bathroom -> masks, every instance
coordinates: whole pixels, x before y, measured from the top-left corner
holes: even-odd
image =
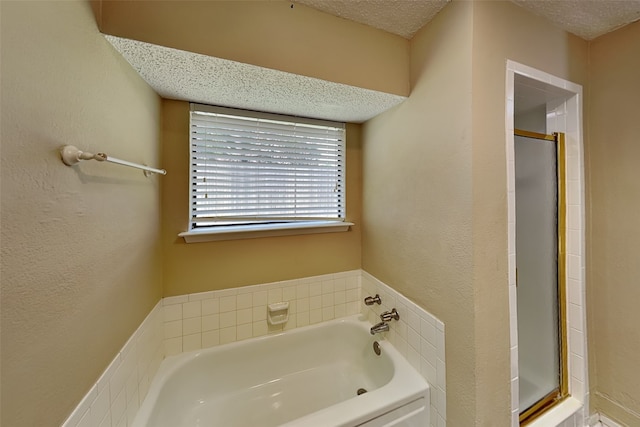
[[[637,136],[640,131],[638,87],[640,23],[636,22],[590,42],[568,33],[511,2],[451,2],[410,40],[331,17],[298,5],[273,12],[277,2],[216,4],[219,21],[208,29],[214,56],[407,97],[402,104],[365,123],[347,125],[347,220],[355,224],[346,232],[188,244],[178,235],[186,228],[188,172],[175,141],[188,140],[188,103],[161,99],[97,31],[96,17],[115,34],[135,38],[137,29],[143,32],[144,2],[77,2],[2,2],[0,13],[2,32],[2,357],[1,424],[14,427],[61,425],[161,298],[361,270],[391,287],[443,322],[446,332],[446,421],[449,426],[512,426],[509,318],[506,138],[505,131],[506,58],[583,86],[584,159],[588,391],[590,404],[583,423],[596,422],[601,412],[621,425],[640,425],[640,378],[636,369],[640,347],[637,280],[640,230],[635,213],[640,204]],[[60,161],[59,147],[66,144],[114,154],[122,158],[168,169],[168,176],[147,178],[140,172],[94,162],[67,169]],[[238,19],[255,20],[269,9],[281,30],[268,35],[248,32]],[[177,13],[173,25],[158,36],[183,34]],[[128,7],[125,20],[108,20],[116,7]],[[167,19],[173,2],[162,2]],[[317,43],[308,51],[306,35]],[[292,19],[293,13],[304,14],[305,21]],[[116,426],[123,418],[109,420]]]

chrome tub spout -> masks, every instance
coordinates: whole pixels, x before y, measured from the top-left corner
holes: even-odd
[[[389,331],[389,325],[385,322],[383,321],[371,327],[370,331],[371,335],[378,333]]]

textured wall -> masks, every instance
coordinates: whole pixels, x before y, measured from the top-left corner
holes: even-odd
[[[101,150],[121,158],[156,165],[159,159],[159,99],[98,32],[89,2],[1,2],[2,69],[1,164],[2,333],[2,425],[8,427],[59,426],[160,298],[159,225],[159,177],[146,179],[140,171],[91,161],[70,169],[59,160],[58,147],[69,142],[87,150]]]
[[[347,201],[346,220],[355,223],[348,232],[273,237],[186,244],[178,234],[188,229],[189,209],[188,183],[189,149],[189,106],[187,102],[162,100],[163,135],[162,145],[164,167],[173,172],[163,179],[163,268],[164,296],[201,292],[357,269],[361,266],[360,244],[361,216],[361,162],[360,125],[347,124],[347,181],[346,185]]]
[[[404,103],[366,123],[364,127],[363,152],[363,269],[425,308],[446,324],[447,399],[447,424],[453,426],[474,426],[475,402],[474,294],[472,279],[471,120],[471,61],[473,4],[469,2],[453,2],[444,8],[431,23],[417,33],[411,43],[412,94]]]
[[[640,207],[640,170],[637,163],[640,155],[640,21],[596,39],[590,43],[589,94],[587,116],[589,139],[586,152],[588,157],[587,184],[590,201],[587,212],[588,229],[587,242],[588,253],[587,278],[588,323],[590,340],[589,355],[591,374],[592,409],[629,426],[640,425],[640,372],[638,368],[640,360],[640,313],[637,308],[640,297],[640,223],[637,218]]]
[[[407,40],[390,33],[340,18],[297,4],[292,9],[290,1],[103,1],[101,29],[104,33],[188,51],[344,84],[406,96],[409,91],[409,49]]]
[[[587,69],[587,42],[555,27],[544,19],[536,16],[508,1],[490,2],[475,2],[473,41],[473,252],[476,323],[477,382],[475,392],[478,397],[477,425],[508,425],[507,417],[510,406],[508,279],[507,218],[507,193],[505,117],[506,60],[510,59],[582,85],[586,85]]]
[[[506,163],[505,152],[505,60],[511,59],[581,84],[586,82],[587,43],[508,2],[452,2],[411,41],[412,95],[404,104],[366,124],[363,146],[363,205],[365,227],[363,231],[363,268],[417,302],[443,320],[447,328],[447,421],[454,425],[510,425],[510,402]]]

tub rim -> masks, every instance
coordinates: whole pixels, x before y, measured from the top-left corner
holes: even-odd
[[[423,398],[426,412],[430,409],[430,387],[426,380],[422,377],[387,339],[385,334],[376,337],[383,352],[390,358],[394,371],[389,382],[376,389],[305,415],[281,425],[280,427],[337,427],[356,426],[373,419],[399,407],[404,406]],[[282,335],[303,334],[307,331],[338,324],[353,324],[365,334],[369,335],[372,324],[361,313],[267,335],[182,353],[165,358],[150,383],[148,393],[140,406],[131,427],[148,427],[148,423],[165,383],[179,369],[194,360],[207,355],[231,349],[246,347],[258,342],[270,341]]]

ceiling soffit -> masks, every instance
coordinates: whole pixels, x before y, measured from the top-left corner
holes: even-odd
[[[106,35],[107,39],[153,89],[164,98],[259,111],[345,122],[361,123],[401,103],[407,97],[332,82],[252,65],[118,37]]]

